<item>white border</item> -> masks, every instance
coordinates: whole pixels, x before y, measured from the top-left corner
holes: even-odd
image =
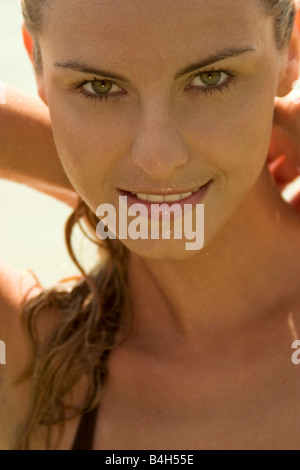
[[[2,104],[6,104],[6,90],[7,86],[6,83],[0,80],[0,105]]]

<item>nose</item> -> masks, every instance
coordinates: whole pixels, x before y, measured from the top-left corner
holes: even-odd
[[[170,118],[165,112],[159,112],[156,107],[156,112],[149,112],[143,115],[137,126],[132,151],[132,160],[138,166],[150,177],[160,179],[166,178],[172,174],[176,168],[185,165],[189,160],[188,150],[179,131],[175,127]]]

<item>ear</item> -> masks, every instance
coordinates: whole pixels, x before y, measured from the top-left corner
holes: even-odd
[[[23,22],[22,28],[22,32],[23,40],[26,50],[34,68],[35,70],[34,57],[34,41],[32,37],[28,31],[24,23]],[[46,105],[47,103],[44,87],[44,82],[42,73],[38,74],[35,71],[35,76],[37,85],[38,93],[40,97],[44,102]]]
[[[33,64],[34,59],[33,58],[33,40],[31,36],[27,30],[25,25],[23,22],[22,27],[22,29],[23,41],[28,54],[31,61]]]
[[[297,11],[295,21],[295,23],[298,29],[299,32],[300,30],[300,4],[299,0],[298,0],[297,7]]]

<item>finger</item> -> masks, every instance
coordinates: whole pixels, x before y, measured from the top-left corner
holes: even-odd
[[[269,148],[268,156],[268,160],[272,161],[276,159],[281,155],[285,155],[294,165],[300,172],[300,144],[298,146],[293,136],[286,131],[274,125],[273,127],[271,140]]]
[[[294,196],[293,197],[289,202],[292,206],[300,212],[300,192],[298,193]]]
[[[295,180],[299,175],[298,171],[296,170],[294,166],[285,156],[281,156],[276,160],[269,165],[269,169],[277,185],[278,185],[281,191],[285,186]]]
[[[300,89],[296,89],[291,91],[288,95],[282,98],[276,98],[275,101],[273,120],[274,125],[279,127],[292,133],[292,134],[297,135],[299,131],[300,127]]]

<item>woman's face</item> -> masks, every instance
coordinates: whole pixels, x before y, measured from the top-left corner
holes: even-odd
[[[259,1],[234,0],[88,0],[52,0],[46,10],[47,14],[40,41],[43,61],[43,74],[38,78],[39,90],[49,106],[57,147],[67,174],[80,195],[95,213],[100,204],[111,203],[118,212],[120,189],[135,193],[185,193],[214,180],[202,202],[205,206],[205,247],[214,238],[256,183],[265,164],[270,140],[274,103],[284,62],[276,48],[273,36],[273,18],[264,15]],[[185,249],[186,240],[128,240],[122,242],[131,250],[145,257],[172,259],[181,259],[195,253]]]

